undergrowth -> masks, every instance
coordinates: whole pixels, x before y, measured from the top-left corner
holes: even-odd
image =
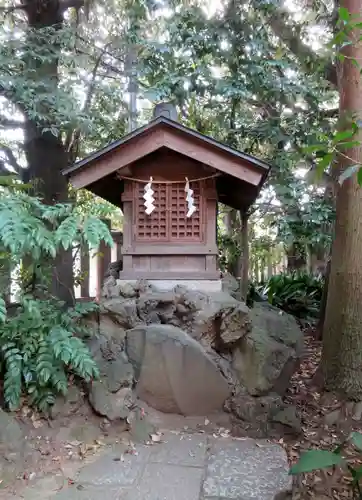
[[[88,349],[81,338],[86,332],[81,320],[83,316],[98,307],[93,303],[80,303],[70,308],[50,294],[51,271],[53,263],[61,248],[70,249],[77,245],[88,245],[90,249],[96,249],[102,239],[111,246],[112,239],[106,224],[91,214],[83,214],[78,208],[68,204],[49,206],[43,204],[40,199],[26,194],[16,183],[11,186],[1,187],[0,200],[0,270],[18,267],[16,282],[16,305],[5,303],[5,296],[8,291],[2,288],[0,302],[0,367],[4,383],[4,400],[9,409],[16,410],[21,404],[23,394],[28,396],[31,404],[42,411],[46,411],[54,403],[56,396],[67,392],[69,375],[73,374],[88,382],[98,376],[98,369]],[[30,287],[28,279],[30,275],[31,279]]]
[[[256,287],[259,293],[271,304],[299,318],[308,319],[316,319],[319,314],[321,298],[323,293],[324,281],[323,277],[317,277],[304,272],[297,273],[283,273],[273,276],[264,284]]]

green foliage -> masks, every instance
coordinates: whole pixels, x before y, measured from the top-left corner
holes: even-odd
[[[269,303],[299,318],[317,318],[319,313],[320,304],[323,291],[324,281],[321,277],[317,277],[304,273],[295,273],[291,274],[283,273],[271,277],[265,285],[260,288],[261,293],[267,297]]]
[[[362,448],[362,434],[358,432],[352,432],[348,438],[344,441],[333,451],[319,450],[312,450],[302,453],[297,463],[291,467],[289,473],[292,475],[297,475],[338,466],[348,470],[351,476],[350,488],[351,490],[352,498],[356,500],[362,500],[362,489],[360,483],[362,476],[362,465],[352,466],[351,461],[346,459],[343,452],[348,444],[352,444],[358,451],[357,463],[360,463]]]
[[[77,335],[84,335],[85,330],[80,321],[81,316],[97,308],[95,304],[78,305],[74,308],[66,310],[56,299],[40,300],[29,299],[25,298],[13,314],[0,329],[0,355],[2,371],[5,375],[4,380],[4,399],[11,410],[18,409],[23,391],[29,395],[31,403],[43,412],[54,402],[56,394],[66,394],[68,386],[68,374],[72,373],[88,382],[98,376],[98,370],[92,358],[88,349]]]
[[[53,402],[57,394],[65,394],[68,386],[68,377],[70,373],[88,382],[98,375],[98,371],[89,351],[80,337],[85,335],[86,331],[82,325],[82,316],[98,308],[94,303],[77,304],[74,308],[67,309],[64,304],[50,294],[49,290],[52,277],[52,264],[61,247],[70,249],[78,245],[87,245],[92,249],[96,249],[102,239],[111,246],[112,239],[106,224],[91,213],[85,214],[70,205],[62,204],[51,206],[44,205],[40,200],[21,191],[5,188],[0,199],[0,260],[9,262],[13,267],[21,263],[21,268],[16,285],[18,289],[16,307],[10,305],[7,312],[4,300],[0,299],[0,355],[1,369],[4,376],[4,398],[10,409],[19,408],[23,392],[29,395],[31,403],[44,412]]]
[[[296,474],[312,472],[313,471],[326,468],[337,465],[343,465],[343,458],[339,453],[335,453],[330,451],[320,450],[311,450],[301,454],[299,461],[295,465],[291,467],[290,474]]]

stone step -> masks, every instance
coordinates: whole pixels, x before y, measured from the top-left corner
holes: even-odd
[[[136,446],[136,454],[125,454],[120,446],[115,446],[101,457],[81,470],[75,484],[56,494],[54,500],[223,500],[273,500],[277,493],[291,488],[291,480],[288,474],[288,464],[285,451],[278,445],[263,441],[257,441],[250,439],[238,439],[206,436],[205,434],[178,434],[169,432],[162,437],[163,442],[147,446]]]

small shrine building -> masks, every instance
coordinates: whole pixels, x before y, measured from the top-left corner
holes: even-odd
[[[63,172],[75,188],[86,188],[96,195],[121,208],[123,215],[123,241],[122,252],[123,268],[118,278],[127,281],[147,279],[163,290],[181,283],[192,288],[218,291],[221,287],[220,274],[218,267],[217,228],[217,202],[245,212],[255,200],[270,170],[270,166],[257,158],[236,150],[179,123],[175,109],[171,104],[165,103],[156,106],[153,121],[85,158]]]

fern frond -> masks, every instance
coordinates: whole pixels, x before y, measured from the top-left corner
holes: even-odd
[[[0,323],[4,323],[6,320],[7,313],[5,301],[0,297]]]

